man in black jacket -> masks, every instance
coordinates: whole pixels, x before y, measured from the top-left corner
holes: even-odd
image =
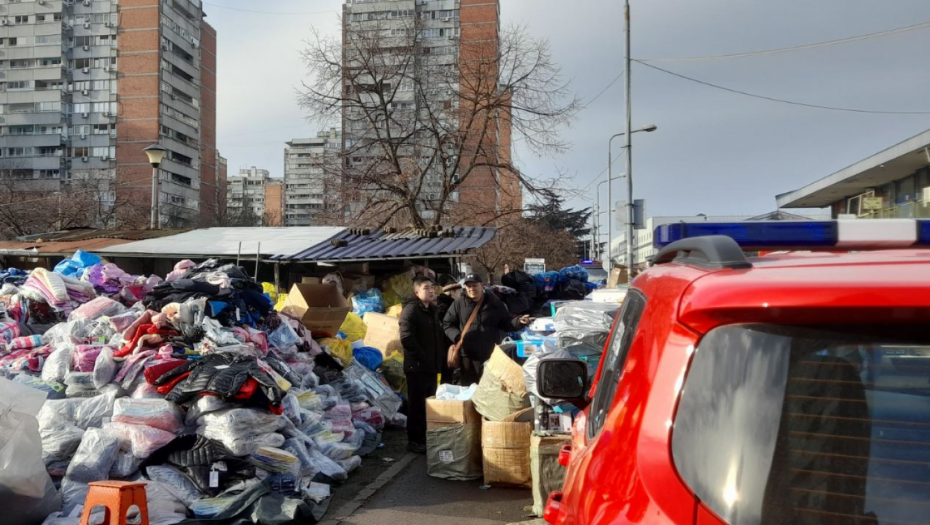
[[[477,274],[470,274],[462,281],[466,293],[454,302],[448,311],[443,321],[445,332],[448,338],[454,342],[462,341],[460,352],[461,360],[461,383],[466,386],[479,382],[483,371],[484,364],[489,358],[495,346],[501,343],[506,332],[518,331],[530,323],[530,317],[526,315],[519,317],[512,317],[506,305],[495,295],[485,291],[482,279]],[[484,297],[478,314],[466,334],[462,333],[480,298]]]
[[[447,348],[438,308],[436,304],[435,283],[427,277],[419,276],[414,279],[414,295],[405,302],[400,318],[400,337],[404,352],[404,370],[407,381],[408,399],[408,419],[407,424],[408,450],[419,453],[426,453],[426,399],[437,394],[437,375],[443,371]]]

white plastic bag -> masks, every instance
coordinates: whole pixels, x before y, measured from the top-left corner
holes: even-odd
[[[60,509],[61,502],[42,460],[41,440],[36,416],[45,398],[44,392],[0,378],[0,509],[4,509],[4,525],[30,525],[41,522],[46,516]]]
[[[65,345],[56,347],[51,353],[44,363],[41,374],[43,381],[48,382],[63,382],[71,367],[72,350],[73,346],[69,343]]]
[[[106,346],[96,358],[92,377],[94,386],[99,389],[112,381],[117,371],[117,364],[113,356],[113,350]]]
[[[435,396],[437,400],[448,401],[464,401],[471,400],[478,387],[478,384],[473,384],[467,388],[460,386],[445,384],[441,384],[438,388]]]
[[[103,428],[119,438],[122,450],[131,452],[137,458],[144,459],[174,440],[175,435],[169,432],[152,427],[115,422],[105,423]]]
[[[144,399],[122,398],[115,401],[113,416],[113,422],[142,425],[148,426],[176,434],[184,430],[183,417],[179,408],[172,402],[162,399]]]
[[[97,481],[106,480],[120,450],[120,442],[117,437],[109,432],[99,429],[91,429],[86,431],[66,474],[66,479],[77,482],[86,483]]]

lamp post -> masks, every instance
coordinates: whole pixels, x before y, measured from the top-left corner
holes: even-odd
[[[151,229],[158,229],[160,225],[159,216],[159,210],[158,195],[159,187],[158,169],[167,151],[165,148],[157,144],[154,144],[143,149],[147,156],[149,161],[153,168],[151,206],[152,206],[150,226]]]
[[[608,209],[608,266],[607,271],[610,272],[613,266],[611,241],[613,237],[612,235],[613,217],[610,212],[612,204],[612,184],[609,182],[613,180],[612,173],[612,143],[613,139],[623,136],[627,136],[627,149],[630,143],[629,137],[632,133],[643,132],[652,132],[658,129],[656,125],[650,124],[629,133],[624,132],[618,133],[610,137],[608,145],[608,153],[609,157],[608,168],[608,198],[609,202]],[[627,253],[631,255],[632,223],[632,187],[630,173],[630,166],[628,161],[628,170],[627,172],[629,196],[629,218],[627,248]],[[632,260],[626,261],[631,274],[632,268]],[[629,161],[629,148],[628,150],[628,159]]]

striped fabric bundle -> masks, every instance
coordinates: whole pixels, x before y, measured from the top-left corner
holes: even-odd
[[[9,346],[11,350],[29,349],[38,347],[43,344],[41,335],[30,335],[26,336],[17,337],[10,341]]]

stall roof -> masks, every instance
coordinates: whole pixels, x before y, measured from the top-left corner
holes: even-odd
[[[398,233],[387,233],[380,230],[366,234],[361,234],[356,230],[344,230],[323,242],[291,256],[280,256],[273,259],[284,261],[301,262],[358,262],[375,260],[450,257],[461,256],[472,250],[480,248],[493,239],[497,232],[496,228],[480,227],[457,227],[452,229],[453,235],[430,234],[417,230],[410,230]]]
[[[7,255],[23,257],[48,257],[69,256],[78,250],[93,252],[109,247],[130,243],[136,240],[177,234],[186,230],[105,230],[86,228],[72,229],[20,237],[15,241],[0,241],[0,255]]]
[[[242,257],[254,258],[260,246],[260,252],[263,257],[285,257],[300,253],[344,231],[342,227],[240,227],[236,228],[221,227],[194,230],[163,238],[143,240],[96,250],[99,254],[107,256],[191,258],[228,257],[238,255],[240,242]]]

